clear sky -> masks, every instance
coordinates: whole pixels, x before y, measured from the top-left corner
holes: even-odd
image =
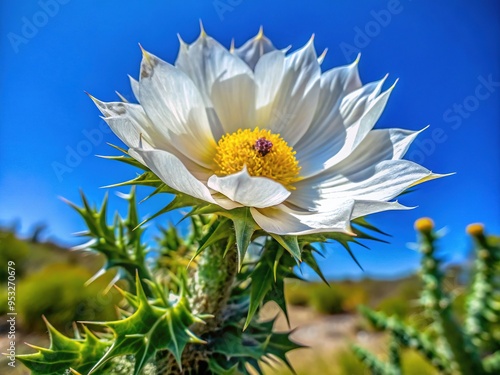
[[[391,245],[370,243],[371,250],[356,248],[355,253],[369,275],[393,276],[415,269],[419,255],[406,245],[414,240],[413,223],[417,217],[432,216],[439,228],[446,227],[447,234],[441,245],[442,255],[449,260],[462,260],[471,246],[463,230],[469,222],[483,221],[491,233],[500,233],[500,5],[497,0],[471,1],[394,0],[356,2],[323,0],[295,1],[232,0],[208,1],[26,0],[22,1],[2,1],[0,7],[0,224],[6,226],[18,220],[25,234],[36,223],[47,223],[48,237],[64,244],[78,244],[71,233],[84,229],[80,217],[56,197],[61,196],[77,202],[80,187],[95,202],[100,202],[106,190],[99,187],[135,177],[134,168],[97,158],[96,154],[116,154],[106,143],[121,144],[99,118],[99,113],[84,91],[106,101],[116,100],[115,90],[132,99],[127,73],[137,78],[141,56],[138,43],[169,62],[174,62],[178,48],[177,32],[189,43],[199,34],[199,19],[203,20],[207,32],[226,46],[234,39],[237,46],[256,34],[261,25],[277,47],[301,47],[314,32],[317,51],[328,48],[324,69],[352,62],[361,51],[360,74],[363,82],[377,80],[389,73],[388,85],[400,79],[376,128],[397,127],[418,130],[429,124],[406,156],[438,173],[457,172],[454,176],[422,185],[414,193],[403,196],[400,201],[407,205],[419,207],[414,210],[373,215],[370,221],[392,235]],[[360,272],[344,251],[331,245],[322,266],[329,277],[359,276]],[[145,215],[167,203],[169,198],[163,195],[141,205],[140,212]],[[123,211],[123,203],[114,193],[125,189],[112,189],[110,206]],[[170,217],[162,217],[154,223],[161,224],[181,217],[178,213]],[[144,197],[149,192],[144,188],[139,194]]]

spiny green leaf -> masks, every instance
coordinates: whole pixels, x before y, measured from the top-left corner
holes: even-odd
[[[45,320],[49,332],[50,340],[50,345],[49,349],[31,346],[39,351],[37,353],[20,355],[16,357],[27,367],[31,370],[31,375],[61,375],[71,368],[78,372],[87,374],[90,370],[106,352],[111,344],[110,342],[100,339],[84,326],[85,339],[71,339],[63,335],[59,332]],[[103,370],[107,369],[104,366]]]
[[[180,359],[185,346],[189,343],[204,343],[189,330],[189,326],[196,322],[203,323],[201,319],[193,315],[187,307],[187,302],[185,297],[181,295],[171,306],[165,307],[154,306],[150,304],[138,276],[136,276],[136,288],[139,305],[136,311],[129,317],[120,321],[93,323],[106,326],[112,330],[114,334],[113,344],[109,350],[92,369],[90,373],[94,373],[112,358],[129,354],[134,355],[135,359],[134,375],[138,375],[147,362],[156,355],[157,351],[164,350],[170,350],[181,367]]]
[[[214,362],[213,369],[220,368],[227,370],[231,368],[237,369],[237,373],[250,374],[247,368],[247,364],[251,367],[259,374],[263,373],[259,363],[270,363],[270,361],[282,361],[295,373],[292,368],[286,357],[287,352],[304,346],[300,345],[291,341],[289,337],[293,332],[273,332],[275,319],[267,321],[252,321],[247,330],[243,332],[239,326],[227,326],[217,333],[215,337],[211,338],[208,348],[213,354],[210,360]]]
[[[366,220],[364,217],[361,217],[354,220],[353,221],[354,224],[356,224],[365,228],[386,236],[391,236],[368,222]]]
[[[295,371],[286,356],[289,351],[305,347],[294,342],[290,340],[290,336],[294,331],[288,332],[274,332],[269,336],[265,346],[266,356],[272,355],[284,362],[293,374],[295,374]]]
[[[298,241],[297,236],[291,236],[285,235],[281,236],[276,234],[269,234],[282,246],[293,256],[297,263],[298,264],[300,264],[301,258],[301,249],[300,249]]]
[[[200,241],[199,247],[196,252],[192,257],[191,261],[195,259],[203,250],[212,245],[222,240],[227,238],[231,230],[231,223],[229,219],[223,218],[212,225],[209,230],[206,234]]]
[[[123,186],[136,185],[155,187],[163,186],[165,192],[171,193],[174,191],[164,184],[162,180],[157,177],[153,172],[147,171],[130,180],[126,181],[105,186],[103,187],[106,188],[119,187]]]
[[[273,264],[266,259],[262,259],[251,274],[252,282],[250,288],[250,303],[247,317],[243,329],[247,328],[252,320],[259,306],[260,306],[266,295],[272,288],[274,283],[274,279]]]
[[[237,373],[238,366],[238,362],[233,364],[229,363],[227,368],[222,366],[215,358],[212,357],[208,359],[209,368],[213,373],[221,375],[233,375]]]
[[[252,236],[258,227],[253,218],[248,207],[231,210],[227,212],[227,216],[233,221],[235,234],[235,238],[237,246],[238,252],[238,266],[240,270],[248,247],[252,239]]]
[[[82,197],[83,207],[79,207],[72,203],[68,202],[80,215],[84,220],[88,228],[84,235],[91,238],[89,243],[76,247],[81,250],[94,251],[103,254],[106,258],[106,262],[100,271],[96,274],[92,280],[103,274],[108,270],[112,268],[118,268],[118,278],[125,278],[133,282],[136,270],[138,270],[141,278],[151,279],[151,275],[145,263],[145,258],[147,250],[146,245],[141,242],[141,237],[144,231],[140,228],[136,229],[139,220],[137,211],[135,187],[133,187],[129,194],[121,194],[121,197],[127,200],[128,204],[128,213],[126,218],[122,218],[116,213],[112,224],[108,226],[106,219],[108,215],[107,210],[107,195],[99,209],[91,206],[82,191]]]
[[[293,258],[286,256],[282,256],[283,252],[278,251],[281,247],[274,241],[269,241],[265,244],[263,253],[260,260],[250,275],[252,282],[250,285],[250,296],[249,307],[244,329],[248,327],[259,307],[264,303],[268,301],[275,301],[284,313],[288,322],[287,307],[284,292],[284,278],[298,278],[292,271],[294,264]]]
[[[325,284],[329,286],[328,282],[324,276],[315,258],[313,253],[314,249],[311,245],[308,245],[303,248],[302,256],[304,263],[308,265],[321,279]]]
[[[189,201],[189,199],[183,199],[185,198],[179,196],[175,196],[173,200],[166,206],[151,216],[144,220],[139,224],[136,226],[138,227],[142,226],[148,222],[164,214],[174,210],[176,209],[183,208],[190,205],[192,202]]]
[[[113,156],[101,155],[96,155],[102,159],[118,161],[141,169],[146,171],[147,170],[148,170],[145,166],[137,161],[131,157],[124,155]]]
[[[347,247],[345,247],[347,251],[353,260],[361,270],[362,271],[364,272],[364,270],[360,263],[359,262],[352,251],[348,245]]]

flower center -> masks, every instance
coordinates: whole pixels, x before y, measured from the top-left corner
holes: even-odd
[[[294,190],[293,183],[300,180],[299,174],[300,168],[295,157],[296,152],[281,138],[279,134],[274,134],[267,130],[262,130],[256,128],[253,130],[247,129],[243,130],[239,129],[237,132],[230,134],[225,134],[218,142],[214,159],[216,166],[215,174],[219,176],[224,176],[240,172],[246,164],[248,173],[252,176],[258,176],[270,178],[280,183],[290,190]]]

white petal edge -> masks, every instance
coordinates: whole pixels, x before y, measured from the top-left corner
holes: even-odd
[[[257,125],[261,128],[266,128],[281,136],[292,148],[307,131],[311,123],[317,106],[320,88],[321,71],[314,46],[313,37],[305,46],[282,60],[277,50],[263,56],[257,64],[255,71],[255,80],[257,84]]]
[[[331,69],[321,75],[320,84],[320,93],[315,114],[310,127],[304,135],[296,145],[295,149],[297,156],[304,166],[303,172],[307,175],[312,174],[316,168],[322,168],[322,160],[325,161],[341,149],[345,143],[346,133],[346,127],[354,124],[345,124],[340,114],[340,106],[343,98],[347,95],[362,87],[359,75],[358,68],[359,56],[352,64]],[[312,166],[308,169],[308,159],[314,159],[314,162],[311,161]],[[319,161],[320,165],[314,164]],[[308,172],[309,169],[314,170]]]
[[[129,78],[132,91],[137,101],[138,99],[139,101],[139,81],[138,81],[131,76],[129,74]]]
[[[304,209],[317,210],[321,206],[328,206],[329,199],[334,200],[338,198],[333,194],[329,193],[327,186],[329,180],[338,179],[345,175],[345,183],[349,183],[349,176],[355,176],[352,181],[360,182],[363,171],[365,171],[365,178],[369,178],[378,164],[383,161],[390,160],[398,160],[403,157],[413,141],[425,128],[419,131],[414,131],[392,128],[390,129],[372,130],[350,156],[337,165],[317,175],[310,178],[306,178],[296,183],[296,190],[293,191],[289,199],[290,202]],[[402,191],[406,189],[407,187],[396,193],[394,196],[385,200],[388,200],[393,198]],[[354,190],[352,198],[356,198]]]
[[[154,127],[141,106],[137,104],[117,102],[103,102],[93,97],[91,97],[94,102],[104,116],[103,118],[118,138],[130,148],[141,148],[141,144],[149,144],[151,149],[160,149],[168,152],[176,156],[197,179],[206,182],[212,173],[210,169],[205,168],[188,158],[182,153],[172,146],[167,134],[162,133],[161,130]],[[142,160],[138,158],[138,161],[144,164]]]
[[[342,136],[334,138],[334,143],[330,144],[326,141],[328,137],[318,137],[316,142],[310,142],[307,150],[302,150],[300,146],[300,141],[297,149],[297,156],[302,163],[302,174],[305,178],[313,176],[335,165],[348,157],[359,145],[374,126],[380,117],[392,91],[395,86],[394,85],[378,96],[385,79],[371,83],[366,85],[343,98],[338,111],[338,115],[330,126],[343,128],[345,132]]]
[[[257,63],[261,57],[265,54],[276,50],[276,49],[270,40],[264,35],[263,28],[261,27],[257,35],[253,38],[249,40],[240,47],[235,49],[232,52],[246,62],[253,71]]]
[[[208,120],[203,102],[197,88],[185,73],[148,52],[143,51],[144,55],[141,66],[141,72],[139,84],[139,102],[156,128],[165,129],[169,136],[170,143],[185,155],[204,167],[210,168],[215,150],[216,144]]]
[[[302,189],[302,199],[306,198],[308,200],[315,195],[318,202],[325,200],[345,199],[350,198],[354,199],[367,200],[389,201],[416,183],[431,176],[437,176],[427,169],[415,163],[405,160],[385,160],[374,164],[368,164],[347,166],[342,169],[336,169],[329,170],[327,175],[315,176],[319,178],[300,181],[306,185],[299,186],[299,182],[296,185],[297,190]],[[306,189],[308,189],[309,197],[307,197]],[[317,190],[317,194],[313,193]]]
[[[140,141],[141,135],[152,145],[161,144],[165,142],[165,137],[157,132],[151,123],[149,119],[140,105],[121,102],[103,102],[89,95],[92,100],[103,115],[103,118],[118,137],[124,143],[129,147],[138,147]]]
[[[371,201],[367,200],[355,200],[354,208],[350,219],[354,219],[365,216],[380,212],[392,210],[410,210],[416,207],[408,207],[403,205],[396,201],[392,202]]]
[[[258,225],[264,230],[269,233],[274,233],[280,235],[301,235],[326,232],[340,232],[352,234],[350,223],[352,210],[355,202],[352,200],[338,201],[336,206],[331,208],[329,212],[318,213],[312,212],[303,212],[292,209],[283,204],[275,207],[261,209],[251,208],[251,214]]]
[[[218,204],[213,198],[208,188],[191,174],[181,161],[174,155],[162,150],[148,150],[137,148],[133,148],[128,151],[132,157],[143,160],[146,165],[169,187],[183,193],[210,203]]]
[[[175,65],[189,76],[199,90],[203,99],[204,104],[207,109],[213,133],[217,140],[225,133],[234,133],[238,128],[255,127],[255,93],[256,89],[252,69],[237,56],[232,54],[223,46],[205,33],[203,29],[200,36],[191,46],[182,42]]]
[[[213,108],[218,119],[216,129],[220,126],[224,133],[232,134],[241,128],[243,129],[247,128],[251,129],[255,127],[256,117],[256,85],[253,78],[246,74],[241,74],[227,78],[220,78],[214,81],[211,88],[211,97]]]
[[[256,177],[249,175],[246,166],[241,171],[228,176],[220,177],[213,175],[208,179],[208,187],[224,195],[230,199],[243,205],[249,207],[264,208],[274,206],[280,204],[289,197],[290,193],[284,186],[268,178],[262,177]]]

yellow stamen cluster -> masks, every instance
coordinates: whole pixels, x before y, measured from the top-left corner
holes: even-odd
[[[467,226],[466,231],[469,235],[475,236],[479,236],[484,235],[484,225],[480,223],[475,223]]]
[[[214,159],[216,165],[215,174],[219,176],[224,176],[236,173],[242,170],[246,164],[248,172],[251,176],[258,176],[270,178],[282,184],[289,190],[294,190],[293,183],[297,182],[301,178],[299,176],[300,168],[295,157],[296,152],[281,138],[279,134],[274,134],[267,130],[262,130],[256,128],[253,130],[247,129],[243,130],[239,129],[237,132],[225,135],[219,140]],[[259,144],[266,144],[266,149],[259,148]]]
[[[414,225],[416,230],[422,232],[431,232],[434,228],[434,223],[432,219],[423,217],[417,220],[416,220]]]

